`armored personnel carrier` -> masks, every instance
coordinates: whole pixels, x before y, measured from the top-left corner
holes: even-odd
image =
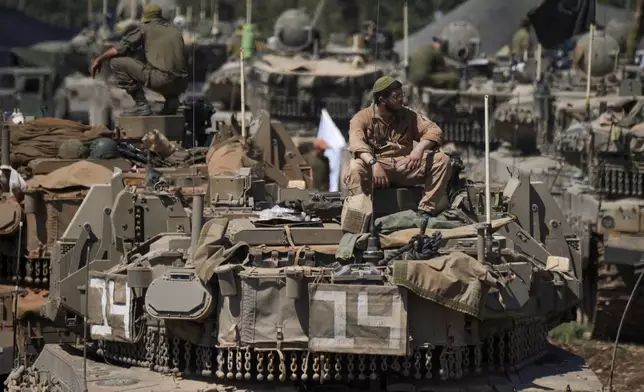
[[[463,385],[461,381],[498,387],[566,389],[566,381],[581,390],[598,390],[596,378],[535,375],[532,363],[547,351],[547,326],[558,323],[579,301],[581,284],[579,242],[543,183],[530,181],[527,176],[512,179],[505,187],[493,188],[492,198],[482,197],[482,183],[452,188],[460,196],[451,212],[462,218],[414,219],[416,213],[403,210],[420,197],[420,189],[389,189],[375,193],[373,209],[364,194],[344,200],[337,194],[270,186],[250,170],[243,168],[233,176],[211,176],[206,195],[194,197],[191,209],[181,202],[181,195],[161,190],[137,190],[127,187],[117,170],[108,184],[94,186],[56,246],[56,261],[52,264],[49,299],[41,311],[51,320],[67,319],[69,327],[87,325],[84,348],[47,344],[34,363],[16,367],[6,383],[9,390],[39,386],[54,391],[97,390],[119,386],[154,385],[154,390],[196,390],[216,388],[316,387],[383,388],[389,389]],[[490,200],[489,226],[484,223],[485,200]],[[521,380],[503,377],[503,370],[521,374]],[[341,208],[329,213],[333,200],[341,202]],[[381,216],[369,229],[371,216]],[[553,369],[547,360],[539,369]]]

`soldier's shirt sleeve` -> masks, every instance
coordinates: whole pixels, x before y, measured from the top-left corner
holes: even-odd
[[[350,122],[348,150],[354,158],[359,158],[360,154],[365,153],[373,153],[367,139],[367,131],[369,124],[369,116],[363,111],[362,111],[355,114]]]
[[[410,115],[415,116],[415,121],[417,125],[418,133],[418,141],[432,141],[438,144],[438,146],[441,146],[443,142],[443,135],[442,131],[438,125],[420,113],[411,111]]]
[[[136,28],[122,37],[121,41],[114,46],[117,51],[119,55],[123,55],[129,52],[133,52],[138,50],[143,47],[143,42],[144,38],[142,30],[140,28]]]

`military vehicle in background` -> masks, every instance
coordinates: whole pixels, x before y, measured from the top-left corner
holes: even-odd
[[[639,76],[630,80],[626,74],[615,77],[615,65],[618,42],[598,31],[593,44],[594,53],[591,74],[592,97],[589,111],[581,88],[577,93],[579,98],[571,99],[572,91],[549,90],[549,86],[539,86],[534,99],[522,107],[538,115],[533,128],[525,127],[521,137],[533,146],[537,146],[539,155],[519,156],[500,151],[491,154],[493,171],[500,181],[508,177],[507,167],[514,167],[521,172],[537,175],[548,185],[577,235],[585,239],[581,248],[584,260],[584,303],[580,313],[580,321],[592,321],[594,338],[614,341],[628,299],[634,286],[641,263],[644,233],[642,213],[644,207],[643,168],[640,149],[642,138],[641,122],[644,115],[644,100]],[[621,332],[621,341],[643,342],[641,303],[637,294]],[[587,68],[588,35],[578,41],[575,52],[576,76],[580,77]],[[519,143],[512,148],[522,148]]]
[[[542,182],[533,182],[526,176],[512,179],[505,188],[493,188],[490,236],[483,235],[484,207],[481,183],[451,189],[465,202],[450,210],[464,218],[433,221],[406,218],[405,205],[417,203],[422,193],[416,188],[388,189],[377,195],[374,210],[363,195],[343,200],[342,195],[271,185],[251,167],[243,167],[236,174],[209,176],[207,190],[187,208],[180,194],[164,186],[140,191],[126,187],[122,173],[115,172],[109,184],[94,185],[63,236],[57,241],[48,300],[41,313],[52,321],[64,318],[80,328],[87,319],[86,357],[77,349],[47,344],[34,363],[17,367],[7,380],[8,389],[41,385],[52,390],[76,390],[153,382],[158,390],[199,390],[211,383],[260,386],[267,382],[284,385],[345,384],[359,388],[405,384],[444,385],[470,383],[512,388],[539,386],[564,390],[567,380],[563,374],[531,376],[530,365],[547,351],[547,326],[558,323],[579,300],[581,286],[579,242]],[[584,375],[581,387],[591,391],[600,388],[595,376]],[[381,215],[378,232],[368,231],[370,217]],[[523,374],[522,380],[502,377],[504,370]],[[543,206],[535,218],[528,206]],[[540,363],[540,370],[555,366]],[[393,208],[399,215],[387,218]],[[499,377],[492,379],[486,373],[498,373]],[[110,377],[96,377],[109,371]]]
[[[48,68],[14,67],[2,67],[0,70],[0,107],[1,113],[10,112],[15,109],[20,109],[25,115],[38,117],[53,114],[54,94],[53,88],[54,82],[54,71]]]
[[[247,106],[252,110],[267,110],[272,118],[279,119],[291,133],[309,136],[315,133],[321,114],[321,109],[325,108],[341,129],[347,129],[350,118],[363,107],[374,82],[383,74],[396,74],[395,62],[383,55],[385,46],[376,53],[365,46],[364,38],[358,34],[351,38],[354,44],[348,45],[348,37],[336,33],[329,37],[327,45],[323,46],[319,31],[316,25],[326,2],[320,1],[313,18],[300,9],[290,9],[283,12],[275,22],[273,34],[263,50],[245,63],[246,68]],[[209,101],[220,103],[227,110],[240,110],[240,61],[233,57],[222,68],[212,74],[204,90],[204,94]]]
[[[521,154],[534,154],[539,148],[541,153],[549,152],[554,154],[554,151],[543,151],[554,146],[554,134],[552,130],[555,124],[548,121],[555,121],[557,127],[566,127],[572,118],[581,119],[586,118],[586,86],[588,33],[578,39],[572,57],[572,67],[563,71],[544,58],[541,83],[520,84],[515,88],[512,98],[498,106],[494,111],[492,128],[496,138]],[[620,88],[623,95],[630,95],[624,89],[629,87],[630,82],[621,82],[628,76],[617,67],[619,50],[617,42],[603,31],[596,31],[594,37],[591,88],[591,109],[593,118],[598,117],[599,101],[623,100],[619,95]]]
[[[432,120],[440,126],[443,132],[445,142],[451,142],[461,146],[470,146],[479,149],[484,146],[484,96],[488,94],[490,111],[513,96],[516,83],[503,68],[508,59],[487,57],[480,53],[480,34],[473,25],[465,21],[455,21],[446,25],[438,37],[442,42],[447,67],[460,75],[459,89],[444,89],[425,86],[409,86],[409,102],[432,116]]]

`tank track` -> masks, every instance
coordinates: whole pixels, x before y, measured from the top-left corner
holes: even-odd
[[[605,264],[603,242],[599,240],[597,246],[597,268],[598,272],[597,281],[597,298],[595,307],[594,324],[592,335],[592,339],[614,341],[618,330],[620,321],[630,295],[637,279],[634,269],[630,266]],[[629,311],[624,320],[620,337],[620,342],[640,343],[644,342],[644,329],[642,325],[644,318],[644,287],[640,286],[633,299]]]
[[[257,350],[246,347],[205,347],[196,345],[175,336],[160,323],[146,326],[141,332],[139,341],[134,344],[115,342],[99,341],[96,353],[108,363],[146,367],[156,372],[183,377],[203,377],[215,380],[241,381],[318,382],[359,383],[370,380],[375,381],[391,375],[400,378],[448,381],[486,372],[500,372],[517,369],[535,361],[546,353],[548,328],[543,318],[528,318],[517,321],[506,329],[499,330],[477,345],[462,347],[437,347],[431,346],[415,349],[412,355],[404,357],[331,353],[315,353],[302,350]],[[34,369],[25,368],[20,375],[10,380],[7,391],[18,391],[20,386],[36,379]]]
[[[50,259],[37,259],[21,258],[18,276],[16,276],[15,265],[16,258],[0,255],[0,284],[15,284],[17,280],[18,283],[26,287],[37,288],[48,288],[49,284],[49,275]]]

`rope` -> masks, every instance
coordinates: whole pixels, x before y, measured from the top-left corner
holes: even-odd
[[[428,219],[425,219],[422,224],[419,233],[410,239],[409,243],[383,259],[377,264],[380,266],[386,266],[390,264],[390,262],[402,256],[403,253],[408,252],[408,259],[413,260],[427,260],[440,255],[438,251],[441,245],[442,239],[442,232],[435,232],[430,236],[425,234],[428,222]]]

